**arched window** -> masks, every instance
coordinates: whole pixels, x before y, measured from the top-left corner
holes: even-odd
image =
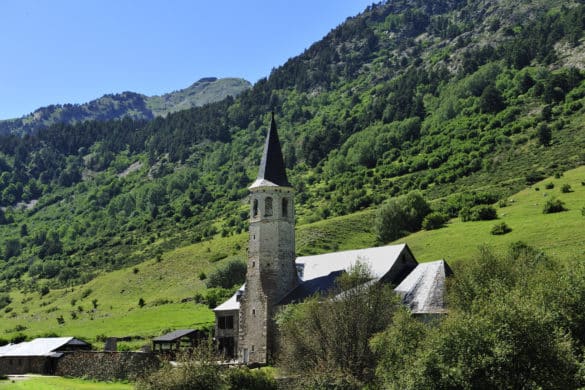
[[[282,201],[282,217],[288,217],[288,200],[287,198],[283,198]]]
[[[273,214],[273,201],[271,197],[267,197],[265,200],[265,216],[272,216]]]
[[[258,200],[256,199],[254,199],[253,204],[252,215],[253,217],[257,217],[258,215]]]

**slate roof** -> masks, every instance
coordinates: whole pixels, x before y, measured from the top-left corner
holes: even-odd
[[[284,305],[303,301],[306,298],[318,294],[324,294],[331,290],[332,287],[334,287],[336,279],[344,272],[340,270],[329,273],[330,274],[312,279],[301,283],[292,291],[279,302],[280,305]]]
[[[258,187],[269,186],[280,186],[291,187],[286,174],[286,170],[276,127],[276,124],[273,111],[271,121],[271,125],[267,136],[261,161],[257,178],[255,182],[249,187],[250,189]]]
[[[37,338],[28,342],[24,342],[17,344],[10,344],[0,347],[0,357],[14,357],[37,356],[50,356],[57,357],[63,354],[54,351],[66,345],[89,345],[81,340],[78,340],[72,337],[57,337],[53,338]]]
[[[185,329],[183,330],[176,330],[172,332],[166,334],[152,339],[153,342],[172,342],[182,338],[183,337],[199,332],[197,330],[191,329]]]
[[[348,270],[358,261],[367,264],[375,279],[380,279],[393,273],[393,268],[405,250],[410,251],[406,244],[393,245],[329,253],[318,255],[297,257],[296,262],[297,267],[303,267],[302,276],[300,285],[281,300],[280,304],[289,303],[295,301],[299,301],[316,293],[323,293],[333,286],[336,277]],[[245,290],[245,284],[235,294],[222,304],[213,309],[216,312],[234,310],[238,310],[240,305],[237,296]],[[399,283],[399,282],[390,280],[389,282]]]
[[[446,312],[444,303],[445,283],[446,277],[452,275],[452,271],[448,265],[444,260],[433,261],[435,262],[420,263],[394,290],[401,295],[404,304],[410,307],[413,314],[427,314],[442,313]]]

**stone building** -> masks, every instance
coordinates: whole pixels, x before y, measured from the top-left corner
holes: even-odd
[[[246,283],[229,299],[214,309],[216,318],[215,335],[220,349],[227,358],[234,358],[246,364],[255,363],[263,364],[271,361],[277,347],[277,330],[274,317],[279,306],[299,302],[314,294],[324,294],[334,286],[335,280],[341,273],[347,271],[358,261],[368,266],[376,282],[387,283],[397,286],[395,291],[402,296],[403,303],[409,306],[414,314],[424,316],[444,313],[443,291],[445,278],[452,273],[448,265],[442,260],[419,265],[406,244],[378,247],[295,258],[294,191],[287,177],[273,114],[257,178],[250,187],[250,223]]]

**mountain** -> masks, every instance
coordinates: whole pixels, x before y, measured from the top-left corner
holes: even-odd
[[[246,80],[235,78],[228,78],[218,79],[214,77],[210,77],[201,79],[187,88],[158,96],[147,97],[146,106],[151,110],[154,116],[164,116],[169,113],[200,106],[222,100],[228,96],[237,96],[242,92],[250,88],[251,84]]]
[[[132,92],[124,92],[117,94],[108,94],[87,103],[77,104],[52,105],[40,108],[29,114],[17,119],[0,120],[0,134],[31,134],[41,129],[59,123],[72,124],[89,120],[106,121],[127,117],[137,120],[149,120],[157,116],[163,116],[169,113],[203,105],[221,100],[229,96],[236,96],[251,87],[250,83],[244,79],[234,78],[223,78],[207,77],[193,83],[190,87],[159,96],[147,96]]]
[[[483,204],[495,204],[539,181],[585,164],[585,76],[581,59],[584,53],[585,7],[581,2],[556,0],[394,1],[369,6],[363,13],[350,18],[298,56],[294,57],[238,96],[176,112],[163,104],[164,96],[143,105],[169,114],[149,120],[129,118],[68,124],[54,124],[27,137],[5,136],[0,139],[0,293],[27,306],[0,313],[13,324],[25,324],[41,312],[44,321],[56,322],[45,296],[53,290],[72,298],[63,288],[76,288],[75,297],[107,275],[131,274],[138,281],[143,277],[142,267],[151,267],[149,275],[164,286],[195,278],[180,294],[216,294],[203,288],[205,275],[228,262],[246,255],[242,237],[248,226],[247,186],[255,179],[271,110],[275,113],[288,176],[296,191],[295,204],[299,230],[359,214],[348,223],[300,237],[297,248],[304,254],[373,244],[374,233],[362,231],[374,225],[374,210],[389,199],[419,190],[435,210],[455,219],[461,211]],[[182,257],[192,265],[192,276],[171,267],[163,275],[153,271]],[[582,241],[559,237],[569,253],[582,253]],[[121,308],[133,307],[122,286],[108,302],[119,300]],[[528,244],[540,247],[541,233],[525,236]],[[164,288],[151,297],[165,307]],[[194,244],[198,248],[196,258],[186,254]],[[462,233],[457,239],[480,243]],[[101,306],[100,313],[106,322],[108,309]],[[451,262],[450,253],[435,255]],[[511,229],[522,229],[517,219]],[[580,224],[572,213],[572,223]]]

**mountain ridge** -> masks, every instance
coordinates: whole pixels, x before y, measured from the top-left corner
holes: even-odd
[[[236,96],[252,86],[249,82],[240,78],[228,78],[204,77],[189,86],[189,87],[160,95],[147,96],[139,93],[128,91],[118,93],[106,94],[99,98],[80,104],[54,104],[38,108],[31,113],[18,118],[0,120],[0,134],[12,134],[21,135],[34,133],[41,129],[58,123],[73,124],[89,120],[105,121],[127,117],[137,120],[150,120],[158,116],[164,116],[169,113],[200,106],[221,100],[229,96]]]

